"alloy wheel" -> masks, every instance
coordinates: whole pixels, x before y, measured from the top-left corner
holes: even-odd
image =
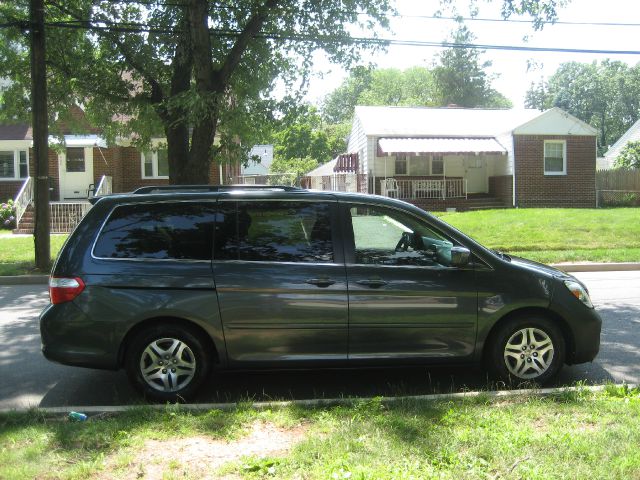
[[[552,340],[548,334],[539,328],[523,328],[513,333],[506,343],[503,353],[505,364],[510,374],[522,379],[535,379],[541,376],[551,367],[554,355],[554,346]]]

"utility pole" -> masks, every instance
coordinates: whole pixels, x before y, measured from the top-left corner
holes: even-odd
[[[34,165],[34,182],[35,223],[34,232],[35,262],[36,268],[42,271],[48,271],[50,266],[49,187],[48,137],[47,93],[45,52],[45,40],[44,7],[43,0],[30,0],[31,68],[32,87],[31,91]]]

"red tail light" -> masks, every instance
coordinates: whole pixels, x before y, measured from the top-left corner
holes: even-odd
[[[59,304],[71,301],[77,297],[84,289],[85,285],[82,279],[78,277],[73,278],[67,277],[50,277],[49,282],[49,291],[51,303],[55,304]]]

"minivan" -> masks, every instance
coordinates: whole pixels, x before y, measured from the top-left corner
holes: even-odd
[[[40,316],[42,351],[47,359],[69,365],[106,369],[125,368],[132,383],[146,396],[164,401],[189,398],[206,382],[214,381],[213,371],[238,369],[348,367],[394,365],[480,363],[504,381],[546,383],[563,365],[592,361],[599,350],[601,321],[590,300],[587,288],[576,278],[548,266],[490,250],[434,216],[406,202],[373,195],[313,191],[289,187],[192,187],[151,187],[136,192],[100,197],[68,238],[55,263],[49,283],[51,301]]]

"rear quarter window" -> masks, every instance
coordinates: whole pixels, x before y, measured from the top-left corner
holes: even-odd
[[[210,260],[212,255],[212,246],[213,226],[215,218],[215,204],[182,202],[173,203],[139,204],[118,206],[112,212],[99,234],[94,247],[93,256],[100,258],[118,259],[187,260]]]

